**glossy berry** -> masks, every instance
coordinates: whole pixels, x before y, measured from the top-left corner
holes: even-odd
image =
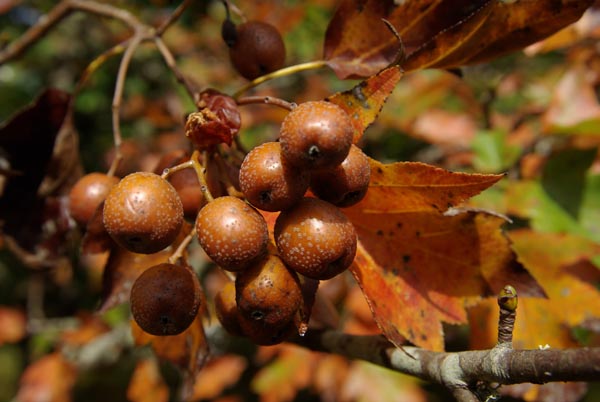
[[[105,201],[103,213],[103,223],[110,236],[121,246],[133,252],[148,254],[158,252],[171,244],[179,233],[183,220],[183,209],[180,198],[171,184],[156,174],[147,172],[137,172],[127,176],[111,189]]]
[[[256,207],[268,211],[278,211],[290,208],[303,197],[308,187],[310,176],[308,172],[297,169],[281,158],[281,145],[277,142],[267,142],[252,149],[246,156],[241,166],[239,175],[240,187],[246,199]]]
[[[196,227],[199,243],[210,258],[218,265],[227,270],[236,271],[243,269],[257,259],[265,254],[269,237],[266,221],[253,207],[240,199],[232,196],[225,196],[214,199],[201,209],[196,220]]]
[[[233,335],[242,335],[242,330],[239,321],[239,314],[236,302],[235,283],[229,280],[216,295],[214,299],[215,309],[216,316],[223,327],[226,331]]]
[[[281,125],[280,140],[282,151],[282,157],[298,168],[314,170],[333,167],[341,163],[347,156],[353,140],[353,128],[351,120],[347,113],[338,106],[332,103],[324,101],[313,101],[300,104],[286,116]]]
[[[369,186],[370,178],[370,166],[368,158],[358,146],[352,145],[348,155],[341,164],[331,169],[313,172],[311,176],[310,188],[316,196],[339,207],[348,207],[357,203],[364,198]]]
[[[278,250],[283,261],[291,268],[301,274],[314,279],[324,280],[331,278],[345,270],[353,261],[356,252],[357,240],[354,226],[338,208],[327,202],[313,198],[305,198],[292,208],[281,213],[276,221],[274,233]]]
[[[153,335],[175,335],[184,331],[194,321],[201,303],[201,291],[198,279],[189,267],[180,266],[168,263],[163,263],[152,267],[143,272],[133,284],[130,295],[131,309],[133,317],[137,323],[144,331]]]
[[[270,346],[278,344],[284,341],[297,331],[296,325],[292,320],[279,327],[274,327],[264,324],[263,322],[248,318],[240,314],[238,317],[240,327],[243,335],[249,339],[255,344],[265,346]]]
[[[285,60],[285,46],[280,33],[275,27],[268,23],[257,21],[249,21],[238,26],[234,36],[227,32],[225,39],[230,47],[229,50],[230,60],[237,71],[244,77],[250,80],[281,68],[284,64]]]
[[[271,328],[282,328],[290,322],[301,306],[302,302],[302,294],[298,277],[295,272],[287,268],[281,259],[275,255],[269,255],[238,274],[235,281],[236,293],[236,300],[240,315],[247,319],[259,322],[264,326]]]
[[[119,178],[101,173],[95,172],[81,177],[75,184],[70,191],[69,196],[69,208],[71,217],[80,225],[85,226],[90,220],[94,214],[97,208],[105,199],[111,188],[119,182]]]

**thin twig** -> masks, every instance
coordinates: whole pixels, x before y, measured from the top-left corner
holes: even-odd
[[[193,2],[190,0],[184,0],[170,15],[167,20],[162,23],[156,30],[156,36],[162,36],[167,29],[174,23],[178,20],[183,13],[189,6]]]
[[[267,104],[277,106],[286,110],[291,111],[298,105],[293,102],[289,102],[279,98],[270,96],[248,96],[246,97],[242,97],[237,99],[236,103],[239,105],[260,104]]]
[[[171,70],[175,76],[178,82],[182,84],[195,104],[199,101],[199,89],[189,80],[185,76],[177,66],[175,59],[173,55],[169,49],[165,44],[160,37],[156,36],[154,39],[154,42],[162,56],[166,64]]]
[[[191,228],[193,229],[188,234],[182,241],[178,246],[177,248],[169,258],[168,261],[169,263],[174,264],[182,257],[188,246],[193,239],[196,234],[196,232],[195,228]]]

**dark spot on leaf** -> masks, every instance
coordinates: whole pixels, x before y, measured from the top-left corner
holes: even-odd
[[[376,234],[378,235],[376,236],[383,236],[383,231],[381,230],[377,230]]]
[[[409,255],[403,255],[403,262],[405,263],[407,263],[411,260],[411,256]]]
[[[397,228],[400,229],[403,227],[403,223],[401,222],[397,222],[396,225]]]
[[[383,171],[381,167],[378,167],[377,170],[378,173],[383,174]]]
[[[421,236],[421,232],[420,231],[416,231],[415,234],[416,237],[420,237]]]

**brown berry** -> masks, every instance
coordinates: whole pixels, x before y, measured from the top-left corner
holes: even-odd
[[[94,214],[97,208],[105,199],[111,188],[119,182],[119,178],[94,171],[80,178],[71,189],[69,195],[69,204],[70,214],[75,221],[80,225],[85,226],[90,220]]]
[[[247,319],[261,322],[263,326],[271,328],[282,328],[290,322],[301,306],[302,302],[302,294],[299,280],[295,272],[286,267],[282,260],[277,255],[269,255],[238,274],[235,281],[237,306],[240,314]]]
[[[244,77],[250,80],[281,68],[284,65],[286,52],[284,43],[280,33],[273,25],[259,21],[248,21],[237,26],[235,38],[230,38],[229,42],[231,43],[229,50],[230,60],[237,71]]]
[[[354,132],[351,120],[347,113],[337,105],[324,101],[312,101],[300,104],[286,116],[282,123],[280,133],[280,140],[282,152],[282,157],[298,168],[314,170],[318,169],[331,168],[341,163],[347,156],[351,146]]]
[[[265,219],[252,206],[238,198],[231,196],[225,196],[214,199],[201,209],[196,220],[196,227],[199,243],[210,258],[218,265],[227,270],[240,271],[266,253],[268,241],[268,229]]]
[[[110,236],[121,246],[133,252],[148,254],[158,252],[171,244],[179,234],[183,221],[183,209],[180,198],[171,184],[158,175],[147,172],[137,172],[127,176],[111,189],[105,201],[103,213],[103,223]]]
[[[281,145],[277,142],[267,142],[252,149],[246,156],[240,168],[239,180],[241,189],[246,199],[256,207],[268,211],[280,211],[291,207],[303,197],[308,187],[310,175],[307,171],[302,171],[292,166],[285,160],[281,159]]]
[[[240,327],[243,335],[257,345],[266,346],[270,346],[278,344],[284,341],[297,331],[296,325],[292,320],[281,327],[274,327],[266,325],[263,322],[248,318],[240,314],[238,317]]]
[[[313,193],[318,197],[339,207],[348,207],[357,203],[364,198],[368,189],[370,180],[370,166],[368,158],[358,146],[352,145],[348,155],[341,164],[331,169],[313,172],[311,176],[310,187]]]
[[[216,295],[214,299],[216,316],[226,331],[233,335],[242,336],[242,330],[239,323],[239,315],[236,302],[235,283],[232,281],[228,281]]]
[[[168,263],[161,263],[146,270],[137,278],[132,287],[130,297],[132,315],[139,326],[147,333],[162,336],[179,334],[189,327],[196,317],[201,303],[201,291],[198,279],[191,268]]]
[[[336,207],[329,203],[315,198],[305,198],[292,208],[281,213],[276,220],[274,232],[275,240],[282,260],[291,268],[297,272],[310,278],[322,280],[329,279],[342,272],[352,264],[356,251],[357,239],[354,227],[347,217]]]

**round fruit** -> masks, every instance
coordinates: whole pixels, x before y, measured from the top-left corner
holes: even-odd
[[[119,178],[101,173],[95,172],[81,177],[75,184],[70,191],[69,196],[69,207],[72,218],[80,225],[85,226],[90,220],[94,214],[97,208],[105,199],[111,188],[119,182]]]
[[[103,213],[103,223],[110,236],[121,246],[133,252],[148,254],[158,252],[171,244],[179,234],[183,221],[183,209],[181,201],[177,193],[171,184],[156,174],[147,172],[137,172],[127,176],[111,189],[105,201]]]
[[[242,335],[248,338],[255,344],[265,346],[270,346],[278,344],[284,341],[292,335],[298,329],[292,320],[281,327],[274,327],[267,325],[260,321],[259,321],[239,315],[239,324],[242,331]]]
[[[133,284],[130,295],[131,309],[133,317],[139,326],[147,333],[162,336],[179,334],[189,327],[196,317],[201,301],[201,291],[198,279],[191,268],[168,263],[163,263],[154,266],[143,272]]]
[[[238,24],[235,39],[232,34],[226,38],[230,47],[229,52],[231,62],[237,71],[244,77],[250,80],[281,68],[285,61],[285,46],[282,38],[278,30],[273,26],[267,23],[258,21],[249,21],[239,25]]]
[[[292,166],[285,160],[281,159],[281,145],[277,142],[267,142],[252,149],[246,156],[240,168],[239,180],[241,189],[246,199],[256,207],[268,211],[277,211],[288,209],[301,199],[308,188],[310,175],[307,171],[302,171]]]
[[[276,220],[274,232],[275,239],[280,256],[287,266],[301,274],[314,279],[325,280],[333,277],[348,268],[353,261],[356,252],[357,240],[354,226],[338,208],[327,202],[314,198],[305,198],[292,208],[281,213]]]
[[[235,281],[237,306],[241,316],[247,319],[261,322],[263,326],[271,328],[281,328],[287,325],[298,311],[302,304],[302,294],[299,280],[295,272],[286,267],[282,260],[277,255],[269,255],[238,274]]]
[[[354,131],[351,120],[347,113],[335,104],[325,101],[313,101],[300,104],[286,116],[281,125],[280,140],[283,158],[298,168],[314,170],[333,167],[339,164],[346,158],[352,144]]]
[[[196,227],[199,243],[210,258],[218,265],[227,270],[240,271],[266,253],[268,241],[268,229],[265,219],[250,205],[238,198],[231,196],[225,196],[214,199],[201,209],[196,220]]]
[[[310,188],[316,196],[339,207],[348,207],[357,203],[364,198],[369,186],[370,178],[370,166],[368,158],[358,146],[352,145],[348,155],[341,164],[331,169],[314,172],[311,176]]]
[[[216,316],[226,331],[233,335],[242,335],[242,331],[239,322],[239,315],[236,301],[235,286],[234,282],[230,281],[225,284],[225,285],[217,294],[214,299]]]

